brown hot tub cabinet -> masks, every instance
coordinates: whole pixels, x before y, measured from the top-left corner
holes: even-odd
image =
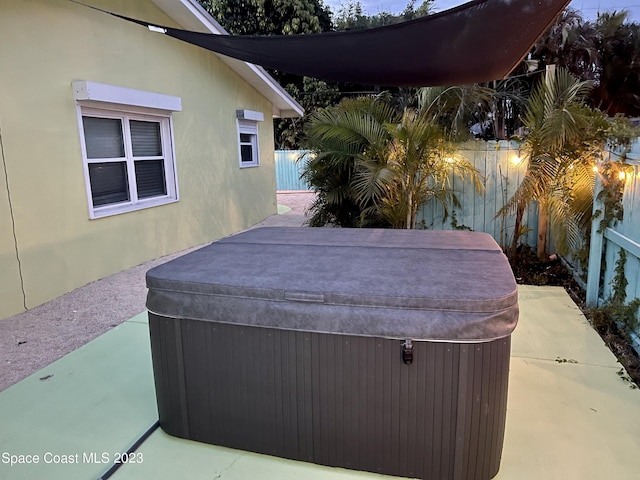
[[[262,228],[231,236],[147,272],[149,321],[160,424],[167,433],[184,438],[298,460],[400,476],[430,479],[489,479],[498,472],[504,436],[511,334],[518,318],[517,288],[506,258],[492,238],[482,233],[358,229]]]

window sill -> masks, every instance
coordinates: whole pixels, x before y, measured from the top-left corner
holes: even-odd
[[[141,210],[178,202],[180,199],[174,198],[161,197],[147,200],[140,201],[135,205],[130,203],[116,204],[92,209],[89,213],[89,217],[91,220],[103,218]]]

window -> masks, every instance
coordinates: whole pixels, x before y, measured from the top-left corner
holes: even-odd
[[[177,190],[175,180],[175,164],[171,139],[171,124],[169,115],[146,113],[121,112],[106,109],[81,107],[81,136],[83,143],[89,205],[91,218],[96,218],[177,201]]]
[[[82,80],[77,80],[72,83],[73,96],[76,101],[90,218],[97,218],[178,201],[176,177],[171,112],[182,111],[181,97]]]
[[[240,168],[247,167],[259,166],[258,132],[257,123],[256,121],[246,120],[238,120],[239,141],[240,157]]]
[[[239,138],[239,148],[240,168],[259,166],[258,126],[258,122],[264,121],[264,114],[261,112],[242,109],[243,110],[236,110],[236,114]]]

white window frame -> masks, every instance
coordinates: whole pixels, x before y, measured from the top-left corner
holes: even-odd
[[[239,163],[240,168],[258,167],[260,164],[259,145],[258,136],[258,121],[237,119],[238,139]],[[248,145],[252,147],[252,161],[243,161],[242,154],[242,147]],[[247,142],[241,141],[242,135],[249,135],[251,139]]]
[[[264,121],[264,115],[262,112],[243,109],[238,109],[236,113],[238,136],[237,134],[238,141],[239,163],[240,168],[255,167],[260,166],[259,140],[258,133],[258,122]],[[252,161],[243,161],[242,154],[242,146],[252,146]],[[250,135],[250,141],[242,141],[242,135]]]
[[[177,97],[89,82],[80,81],[73,84],[75,97],[77,101],[77,113],[89,215],[91,220],[177,202],[179,199],[173,129],[172,112],[181,110],[181,99]],[[147,159],[156,159],[160,157],[133,157],[129,124],[129,120],[151,121],[159,123],[162,149],[166,194],[147,198],[138,198],[134,162]],[[120,119],[125,146],[125,156],[121,158],[88,159],[83,121],[84,116],[103,118]],[[94,206],[93,202],[89,170],[89,163],[125,162],[127,167],[129,201],[98,206]],[[155,104],[159,108],[152,108]]]

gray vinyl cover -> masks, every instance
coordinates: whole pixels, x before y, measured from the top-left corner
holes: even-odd
[[[222,239],[205,247],[150,270],[147,274],[148,297],[147,306],[150,312],[167,317],[202,320],[292,330],[403,339],[460,342],[484,342],[509,336],[515,327],[518,319],[517,287],[507,259],[491,236],[479,232],[451,231],[270,227],[251,230]]]

